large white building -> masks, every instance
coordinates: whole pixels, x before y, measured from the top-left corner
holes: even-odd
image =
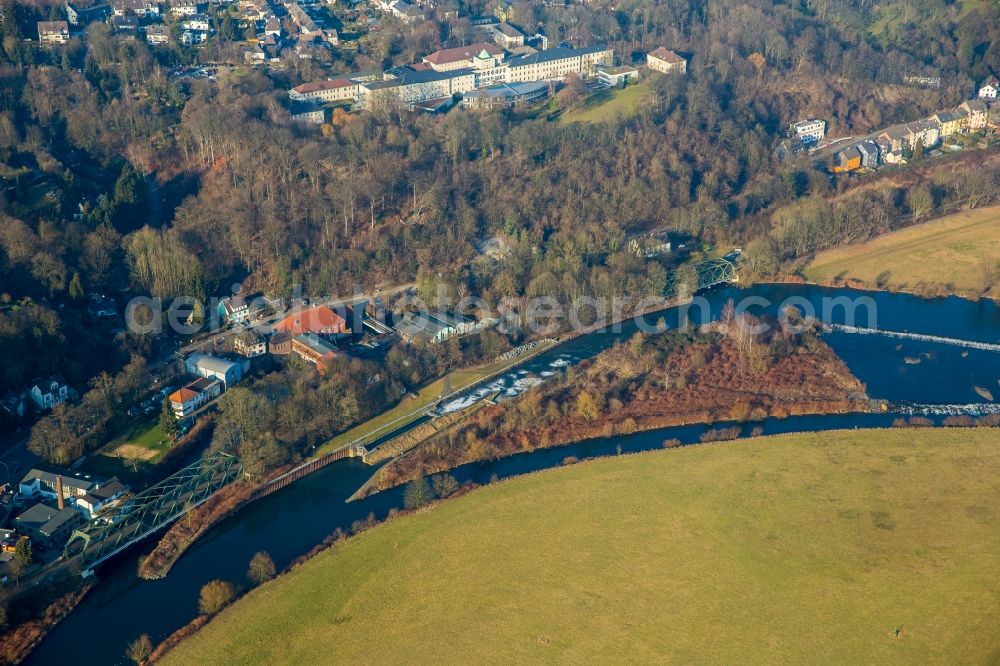
[[[379,100],[398,102],[410,105],[425,101],[449,97],[496,84],[560,80],[571,74],[590,77],[601,66],[613,65],[613,51],[605,46],[577,48],[562,47],[521,55],[510,56],[494,44],[481,43],[465,47],[441,50],[426,57],[417,65],[390,70],[379,77],[364,75],[303,84],[289,91],[289,97],[295,101],[331,102],[352,99],[362,108],[370,107]]]

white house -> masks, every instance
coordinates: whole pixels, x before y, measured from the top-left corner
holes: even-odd
[[[40,409],[47,410],[64,403],[70,398],[69,388],[65,381],[59,377],[53,376],[37,383],[30,388],[30,396],[35,405]]]
[[[995,76],[991,76],[985,80],[978,90],[978,98],[983,99],[996,99],[998,94],[1000,91],[1000,81]]]
[[[218,380],[202,377],[177,390],[169,396],[168,400],[175,415],[179,419],[184,418],[190,415],[222,393],[222,384]]]
[[[801,137],[804,143],[813,143],[821,140],[825,137],[826,121],[819,119],[809,119],[800,121],[791,125],[790,130],[793,135]]]

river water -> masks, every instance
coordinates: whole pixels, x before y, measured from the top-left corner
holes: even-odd
[[[63,620],[31,655],[26,663],[47,665],[82,660],[88,664],[125,664],[125,646],[142,633],[149,633],[155,643],[196,617],[199,588],[216,577],[243,584],[248,563],[255,551],[268,550],[280,570],[339,528],[346,529],[372,512],[378,519],[402,504],[402,489],[390,490],[350,504],[344,502],[373,472],[357,459],[347,459],[319,471],[251,505],[212,529],[179,560],[165,580],[143,581],[136,576],[138,555],[151,547],[147,542],[99,568],[100,583],[70,616]],[[869,395],[888,401],[901,414],[916,405],[940,422],[937,405],[965,405],[959,409],[986,410],[988,400],[974,389],[978,386],[1000,397],[1000,353],[937,343],[831,331],[823,337],[867,386]],[[853,319],[842,307],[833,311],[830,322],[990,343],[1000,343],[1000,307],[990,301],[972,302],[956,298],[927,299],[903,294],[871,293],[803,285],[760,285],[747,290],[725,288],[707,294],[705,311],[695,305],[688,311],[694,322],[718,316],[727,300],[753,296],[767,302],[749,312],[777,314],[786,304],[821,314],[832,298],[868,299],[875,309],[860,308]],[[480,483],[557,466],[568,456],[583,457],[659,449],[665,440],[675,438],[684,444],[697,443],[708,425],[669,428],[619,437],[594,439],[568,446],[523,453],[501,460],[467,465],[453,472],[460,481],[472,480]],[[512,396],[528,385],[593,355],[634,334],[638,327],[631,320],[616,328],[584,335],[539,356],[473,394],[483,396],[496,391]],[[765,434],[889,426],[899,413],[791,417],[759,423]],[[647,317],[651,325],[662,317],[668,326],[677,326],[680,312],[676,308]]]

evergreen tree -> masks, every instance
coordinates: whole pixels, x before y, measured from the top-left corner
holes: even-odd
[[[159,426],[164,435],[171,438],[176,436],[179,431],[179,424],[172,408],[169,400],[164,400],[159,420]]]
[[[85,292],[82,283],[79,272],[74,272],[68,288],[68,293],[70,297],[76,300],[80,300],[85,296]]]

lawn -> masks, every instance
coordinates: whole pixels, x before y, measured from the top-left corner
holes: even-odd
[[[648,105],[652,93],[647,84],[639,83],[627,87],[623,89],[616,88],[599,90],[588,94],[582,106],[565,113],[560,118],[561,122],[597,122],[614,121],[618,116],[628,117],[636,114],[641,107]]]
[[[902,229],[876,238],[866,243],[835,248],[819,253],[804,271],[807,278],[816,281],[826,281],[837,277],[859,279],[872,286],[878,284],[880,274],[887,287],[921,292],[921,285],[932,287],[950,287],[945,290],[969,296],[978,296],[982,293],[984,261],[995,265],[1000,258],[1000,206],[961,212],[944,218]],[[1000,290],[995,285],[990,296],[1000,296]]]
[[[101,453],[89,457],[82,467],[89,472],[106,477],[117,476],[127,481],[138,480],[149,466],[155,465],[172,446],[172,442],[163,435],[157,417],[150,420],[143,421],[131,428],[128,433],[117,438],[104,447]]]
[[[364,444],[418,419],[422,410],[441,397],[444,386],[443,377],[425,386],[418,391],[415,398],[409,398],[401,402],[394,407],[363,423],[338,435],[324,444],[315,454],[319,455],[329,453],[351,442],[359,441]],[[451,375],[451,390],[456,391],[521,361],[522,356],[511,360],[496,361],[492,363],[453,371]]]
[[[603,459],[509,480],[382,525],[323,553],[282,578],[253,591],[168,655],[168,664],[369,663],[988,663],[1000,656],[1000,506],[1000,434],[995,430],[928,430],[840,431],[782,436]]]

